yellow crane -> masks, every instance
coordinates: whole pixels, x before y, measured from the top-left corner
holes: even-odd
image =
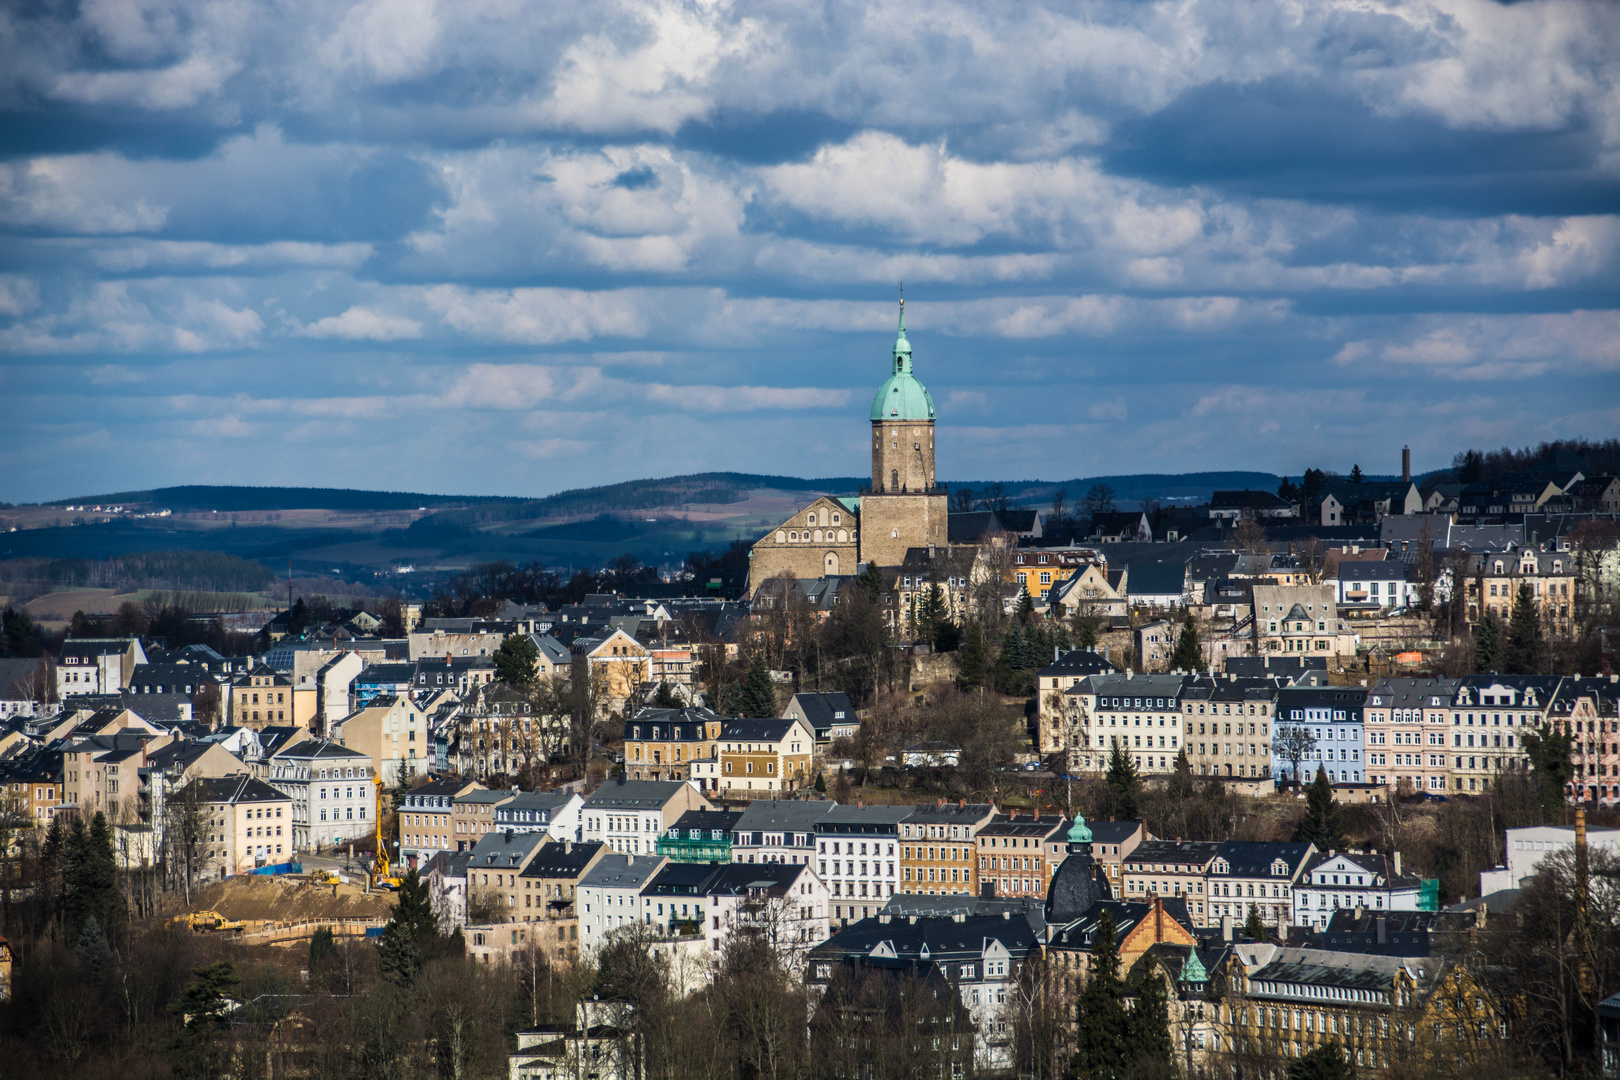
[[[391,874],[391,866],[382,829],[383,817],[383,785],[379,774],[374,774],[373,779],[377,796],[375,813],[376,825],[376,856],[372,871],[372,887],[381,887],[397,890],[401,884],[400,878]]]

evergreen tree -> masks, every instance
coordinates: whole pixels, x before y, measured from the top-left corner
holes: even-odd
[[[317,975],[328,962],[336,958],[337,950],[333,933],[330,927],[318,927],[311,937],[307,966],[311,975]]]
[[[1159,1073],[1173,1076],[1173,1048],[1168,1023],[1168,995],[1164,980],[1157,970],[1149,969],[1142,978],[1134,1009],[1127,1015],[1131,1072],[1139,1074]]]
[[[93,916],[85,922],[75,950],[85,973],[92,982],[100,982],[111,970],[112,952],[96,920]]]
[[[1187,672],[1198,672],[1204,664],[1196,626],[1190,611],[1186,616],[1170,663],[1171,669]]]
[[[976,623],[968,625],[963,646],[959,653],[959,660],[957,682],[962,689],[969,689],[983,685],[987,671],[987,652],[981,627]]]
[[[1248,915],[1244,930],[1247,937],[1256,942],[1264,941],[1266,937],[1266,931],[1257,906],[1251,903],[1248,909]]]
[[[100,933],[111,938],[120,932],[127,913],[123,896],[118,884],[112,829],[104,813],[96,812],[87,829],[81,816],[74,816],[67,827],[61,846],[60,866],[62,875],[64,931],[70,940],[76,940],[90,919],[96,919]]]
[[[1194,791],[1194,780],[1186,749],[1182,747],[1176,758],[1173,772],[1167,784],[1167,790],[1171,796],[1178,800],[1190,797]]]
[[[815,791],[820,794],[825,794],[827,790],[824,773],[818,771],[815,778],[813,786]]]
[[[495,678],[519,690],[528,688],[536,680],[539,651],[532,638],[526,634],[514,634],[507,637],[496,649],[493,656]]]
[[[1573,737],[1569,732],[1557,733],[1544,729],[1538,733],[1523,733],[1521,743],[1529,760],[1533,778],[1539,785],[1543,821],[1549,823],[1558,822],[1565,805],[1564,790],[1574,774],[1574,765],[1571,759]]]
[[[1474,631],[1474,667],[1476,672],[1483,673],[1500,672],[1503,667],[1503,625],[1493,609],[1487,609],[1485,614],[1477,624]]]
[[[1344,1051],[1337,1042],[1330,1042],[1315,1049],[1298,1059],[1289,1063],[1285,1073],[1285,1080],[1355,1080],[1356,1071]]]
[[[1034,609],[1033,601],[1026,584],[1022,584],[1015,612],[1018,623],[1027,624],[1032,621]]]
[[[1539,607],[1528,583],[1520,585],[1513,605],[1503,650],[1503,670],[1509,674],[1538,674],[1542,667],[1542,639]]]
[[[1114,816],[1120,820],[1135,820],[1139,815],[1138,807],[1140,790],[1140,781],[1134,765],[1122,748],[1116,746],[1112,749],[1106,780],[1110,793]]]
[[[1116,939],[1117,928],[1110,910],[1104,909],[1093,936],[1088,978],[1077,1005],[1077,1047],[1070,1073],[1081,1080],[1114,1080],[1125,1071],[1129,1063],[1127,1055],[1131,1024],[1123,1006],[1122,996],[1124,988],[1119,972],[1120,963]]]
[[[651,704],[656,708],[680,708],[683,704],[670,683],[666,680],[661,680]]]
[[[1332,786],[1324,770],[1320,766],[1315,779],[1307,789],[1307,805],[1306,814],[1295,831],[1295,841],[1313,843],[1319,851],[1342,850],[1348,845],[1342,830],[1338,807],[1333,799]]]
[[[1363,474],[1358,463],[1353,466],[1349,476],[1350,481],[1357,484],[1361,483],[1363,479]]]
[[[169,1004],[170,1012],[183,1019],[184,1025],[170,1046],[175,1075],[190,1080],[211,1080],[228,1073],[231,1055],[228,1048],[217,1045],[216,1033],[224,1023],[230,998],[239,990],[240,980],[232,963],[225,959],[205,968],[194,969],[192,979],[181,994]]]
[[[394,911],[384,928],[379,952],[382,971],[400,984],[410,985],[439,942],[438,920],[432,909],[428,885],[412,867],[402,879]]]
[[[868,600],[875,604],[881,603],[885,589],[885,583],[882,573],[874,563],[868,562],[865,568],[857,577],[855,584],[867,596]]]
[[[752,718],[774,718],[777,714],[776,693],[763,652],[759,652],[751,659],[747,673],[739,688],[734,704],[737,710],[736,716]]]

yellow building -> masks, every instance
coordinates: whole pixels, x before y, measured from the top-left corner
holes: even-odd
[[[795,718],[749,718],[726,720],[721,728],[718,741],[721,785],[731,797],[772,798],[781,793],[802,790],[812,783],[811,761],[815,744],[814,730],[804,720]]]
[[[624,723],[624,766],[629,780],[693,780],[692,763],[699,760],[718,760],[721,731],[727,720],[707,708],[696,707],[683,709],[663,708],[643,708]]]
[[[955,806],[941,801],[935,805],[921,804],[900,825],[902,861],[901,892],[935,895],[952,894],[976,896],[978,892],[976,833],[996,816],[995,804],[970,804],[960,801]]]
[[[426,775],[434,757],[426,718],[407,695],[378,695],[368,706],[348,715],[332,726],[332,741],[371,757],[373,775],[379,776],[385,785],[395,785],[403,778]]]
[[[231,687],[230,721],[232,725],[259,730],[266,726],[294,724],[297,712],[292,685],[289,678],[261,663],[238,679]],[[302,725],[307,726],[310,720],[306,717]],[[309,706],[313,717],[313,702]]]
[[[646,684],[652,681],[652,660],[650,651],[629,634],[616,628],[600,634],[576,638],[571,645],[572,665],[575,679],[588,679],[596,689],[597,700],[608,709],[620,709]]]

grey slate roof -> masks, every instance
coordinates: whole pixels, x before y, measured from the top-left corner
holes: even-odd
[[[1039,671],[1038,676],[1043,678],[1066,677],[1086,677],[1094,675],[1116,673],[1119,669],[1094,649],[1073,649]]]
[[[580,887],[641,889],[669,861],[659,856],[639,856],[609,852],[580,880]]]
[[[822,819],[837,806],[837,802],[825,801],[759,800],[747,805],[733,832],[762,832],[813,833]]]
[[[662,809],[686,784],[681,781],[625,781],[608,781],[586,798],[584,806],[589,809],[637,810]]]

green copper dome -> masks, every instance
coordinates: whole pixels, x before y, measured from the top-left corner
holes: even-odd
[[[1068,834],[1068,843],[1073,844],[1088,844],[1092,842],[1093,834],[1086,824],[1083,816],[1077,813],[1073,824]]]
[[[891,420],[932,421],[936,418],[934,404],[927,390],[912,374],[911,348],[905,332],[903,298],[900,302],[899,328],[893,352],[893,370],[891,375],[879,388],[872,404],[871,417],[872,421]]]

